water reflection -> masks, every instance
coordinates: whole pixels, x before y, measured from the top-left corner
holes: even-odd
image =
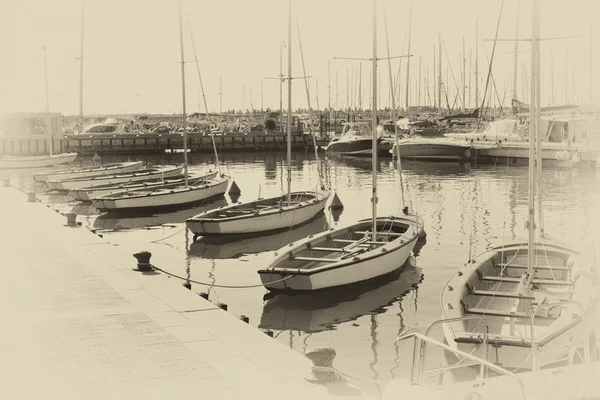
[[[189,248],[188,254],[193,257],[199,257],[207,259],[217,259],[238,258],[243,255],[264,252],[278,249],[289,243],[296,241],[329,228],[325,213],[319,213],[315,218],[306,223],[291,230],[287,230],[268,234],[260,233],[249,235],[235,235],[215,237],[201,237],[191,244]]]
[[[166,212],[162,212],[159,210],[149,211],[144,213],[139,211],[126,211],[102,214],[97,217],[93,223],[93,227],[97,229],[117,231],[116,230],[138,229],[183,223],[189,218],[197,214],[208,210],[214,208],[227,205],[228,201],[223,197],[211,199],[201,205],[190,206],[173,210]]]
[[[401,301],[404,296],[421,282],[423,278],[423,274],[420,268],[407,265],[404,271],[395,273],[382,281],[374,282],[319,292],[293,295],[282,293],[271,298],[264,303],[259,327],[264,329],[285,330],[297,330],[311,333],[334,329],[341,323],[357,320],[361,316],[369,314],[374,315],[383,313],[395,303]]]

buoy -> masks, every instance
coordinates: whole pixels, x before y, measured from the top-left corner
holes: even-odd
[[[329,206],[330,209],[335,210],[343,209],[344,206],[336,192],[334,192],[334,194]]]
[[[567,161],[571,159],[571,156],[568,150],[564,150],[558,153],[558,159],[561,161]]]
[[[413,255],[409,256],[408,260],[409,266],[414,267],[418,266],[417,265],[416,259]]]
[[[228,191],[228,194],[234,194],[238,195],[241,194],[241,191],[238,185],[232,179],[232,182]]]
[[[70,212],[62,214],[67,218],[67,226],[77,226],[77,220],[76,222],[77,213],[71,212]],[[96,233],[95,230],[92,230],[92,233]]]
[[[464,157],[467,159],[470,159],[472,155],[471,150],[469,147],[468,149],[466,149],[464,153]]]
[[[134,253],[133,255],[137,260],[137,267],[136,271],[145,272],[152,271],[152,267],[150,263],[150,259],[152,255],[150,252],[146,251],[140,251],[142,252]]]

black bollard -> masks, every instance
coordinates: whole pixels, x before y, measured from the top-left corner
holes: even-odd
[[[150,263],[151,253],[147,251],[144,251],[133,254],[133,255],[137,260],[137,269],[133,269],[142,272],[147,272],[152,271],[152,266]]]
[[[346,380],[341,375],[337,373],[333,367],[333,362],[337,352],[331,348],[316,348],[305,353],[305,357],[311,360],[313,364],[312,372],[311,376],[306,379],[310,382],[317,383],[328,383],[342,381]]]
[[[203,292],[199,293],[200,296],[206,300],[210,299],[209,298],[209,293],[207,292]]]
[[[182,286],[183,286],[189,290],[191,290],[191,283],[187,282],[183,283]]]
[[[224,303],[216,302],[216,305],[222,309],[226,311],[228,310],[228,305]]]
[[[71,212],[70,212],[62,214],[67,218],[67,226],[77,226],[77,220],[76,222],[77,213]]]
[[[249,317],[245,315],[240,315],[239,318],[244,322],[248,324],[249,324]]]

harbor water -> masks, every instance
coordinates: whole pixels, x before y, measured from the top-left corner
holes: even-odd
[[[410,327],[422,329],[440,317],[439,295],[445,283],[469,258],[483,252],[487,246],[527,239],[526,223],[528,191],[527,166],[508,165],[500,159],[496,164],[415,162],[402,160],[402,185],[395,163],[389,158],[381,157],[378,162],[378,215],[400,214],[405,205],[422,217],[427,235],[415,248],[415,262],[388,279],[370,284],[312,294],[270,296],[261,285],[257,270],[264,267],[275,250],[290,242],[329,227],[371,217],[372,174],[370,158],[328,157],[322,154],[318,163],[311,150],[292,154],[292,190],[313,189],[319,185],[319,174],[325,184],[336,190],[345,208],[340,212],[327,211],[307,224],[290,231],[225,240],[200,238],[195,241],[185,228],[185,219],[203,211],[232,202],[230,195],[184,209],[139,213],[99,214],[91,205],[72,201],[64,194],[46,192],[44,187],[33,182],[32,172],[3,171],[4,176],[10,175],[12,185],[27,191],[35,189],[40,200],[61,212],[75,211],[83,227],[94,230],[114,245],[137,251],[151,251],[153,264],[176,275],[195,281],[225,286],[255,286],[242,288],[213,287],[192,283],[192,291],[208,293],[209,300],[227,304],[229,313],[248,316],[252,326],[272,331],[275,339],[301,353],[314,347],[330,347],[336,350],[335,366],[348,375],[367,380],[407,377],[412,364],[412,342],[395,343],[397,335]],[[586,165],[570,166],[557,164],[544,167],[541,182],[543,220],[535,222],[548,238],[569,244],[591,256],[600,255],[600,171]],[[279,152],[221,154],[221,170],[234,178],[241,191],[240,202],[282,194],[287,190],[286,154]],[[191,171],[203,171],[214,167],[211,155],[190,154]],[[181,153],[161,156],[141,156],[137,159],[157,164],[182,162]],[[161,257],[161,251],[166,246],[177,248],[178,259]],[[104,157],[104,164],[125,159]]]

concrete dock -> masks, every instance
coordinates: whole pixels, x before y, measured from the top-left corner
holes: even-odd
[[[115,246],[84,228],[68,226],[66,218],[37,202],[28,202],[26,195],[13,188],[0,188],[0,232],[2,275],[0,282],[0,333],[0,399],[26,399],[45,398],[56,399],[256,399],[276,395],[286,399],[335,399],[330,387],[312,384],[305,380],[311,373],[311,361],[182,286],[181,282],[160,273],[142,273],[134,270],[137,261],[131,254],[143,249],[125,249]],[[364,392],[355,389],[352,398],[373,398]]]

